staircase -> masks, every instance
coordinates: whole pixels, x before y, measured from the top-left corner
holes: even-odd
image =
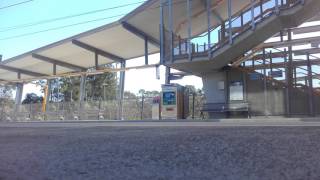
[[[253,5],[249,4],[243,9],[232,16],[232,21],[225,21],[218,27],[214,27],[207,33],[202,34],[197,37],[193,37],[191,45],[187,44],[188,40],[179,38],[176,34],[173,43],[174,47],[173,51],[173,61],[167,61],[170,50],[166,50],[167,54],[165,54],[166,59],[165,64],[170,67],[183,71],[199,75],[220,69],[228,64],[233,60],[236,59],[252,49],[283,29],[295,27],[301,24],[316,15],[320,10],[320,0],[256,0]],[[199,39],[207,39],[209,32],[211,37],[213,32],[218,32],[219,41],[213,44],[206,42],[200,45],[199,43]],[[252,18],[248,20],[248,15],[252,14],[254,11]]]

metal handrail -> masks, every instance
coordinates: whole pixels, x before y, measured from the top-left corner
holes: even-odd
[[[279,7],[275,4],[271,7],[266,9],[258,14],[258,15],[253,18],[254,22],[257,23],[261,21],[262,19],[266,18],[265,15],[270,14],[268,13],[273,14],[274,10],[281,10],[288,9],[302,2],[300,1],[302,0],[296,0],[292,2],[285,1],[281,0],[281,3]],[[252,5],[253,4],[249,3],[242,9],[236,13],[232,16],[232,23],[241,18],[241,25],[239,30],[234,33],[232,33],[232,38],[234,38],[241,35],[242,33],[246,31],[248,27],[250,27],[252,20],[247,22],[248,23],[243,24],[243,15],[251,11],[252,11]],[[228,41],[227,37],[226,40],[221,40],[220,39],[218,43],[212,43],[209,45],[204,42],[203,47],[208,47],[206,45],[211,48],[203,48],[204,50],[200,52],[203,53],[207,51],[213,52],[219,48],[223,47]],[[173,51],[178,48],[179,52],[178,56],[179,55],[181,55],[181,45],[187,43],[189,39],[187,38],[183,39],[178,36],[174,35],[174,39],[178,39],[178,43],[172,43],[174,44],[178,44],[178,46],[174,46]],[[209,29],[209,31],[197,36],[193,37],[191,41],[198,38],[202,38],[206,37],[210,33],[220,28],[221,29],[221,28],[222,23]],[[254,10],[255,9],[260,6],[262,7],[267,3],[274,1],[275,0],[257,0],[253,5]],[[229,23],[227,19],[226,21],[222,22],[226,25],[224,26],[229,26]],[[186,51],[188,51],[188,47],[186,45]],[[198,44],[192,46],[199,46],[199,44]],[[201,53],[198,51],[196,51],[196,53]],[[218,30],[219,34],[221,30]],[[194,52],[193,50],[192,48],[192,52]],[[200,47],[202,46],[201,44]]]

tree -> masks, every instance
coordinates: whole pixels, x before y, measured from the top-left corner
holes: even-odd
[[[0,86],[0,104],[3,105],[7,105],[13,103],[12,95],[13,89],[11,86],[9,86],[3,85],[5,86]]]
[[[86,89],[87,95],[87,99],[91,99],[96,100],[101,99],[108,100],[112,100],[116,99],[117,91],[117,80],[116,73],[106,73],[102,74],[90,76],[87,77]]]
[[[135,94],[131,92],[127,91],[124,91],[124,99],[136,99],[137,98]]]
[[[39,96],[34,93],[28,93],[25,98],[22,102],[22,104],[29,104],[42,103],[43,101],[43,97],[41,96]]]

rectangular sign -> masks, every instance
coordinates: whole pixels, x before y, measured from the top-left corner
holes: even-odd
[[[243,84],[241,81],[235,81],[230,83],[230,99],[231,101],[235,101],[244,100]]]
[[[262,74],[256,73],[250,73],[249,76],[250,80],[258,80],[262,79]]]
[[[279,70],[278,71],[274,71],[270,72],[272,71],[268,72],[268,74],[269,76],[274,77],[283,77],[283,71]]]

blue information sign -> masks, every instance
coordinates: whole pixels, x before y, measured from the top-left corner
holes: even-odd
[[[262,74],[256,73],[251,73],[249,74],[250,80],[258,80],[262,79]]]

